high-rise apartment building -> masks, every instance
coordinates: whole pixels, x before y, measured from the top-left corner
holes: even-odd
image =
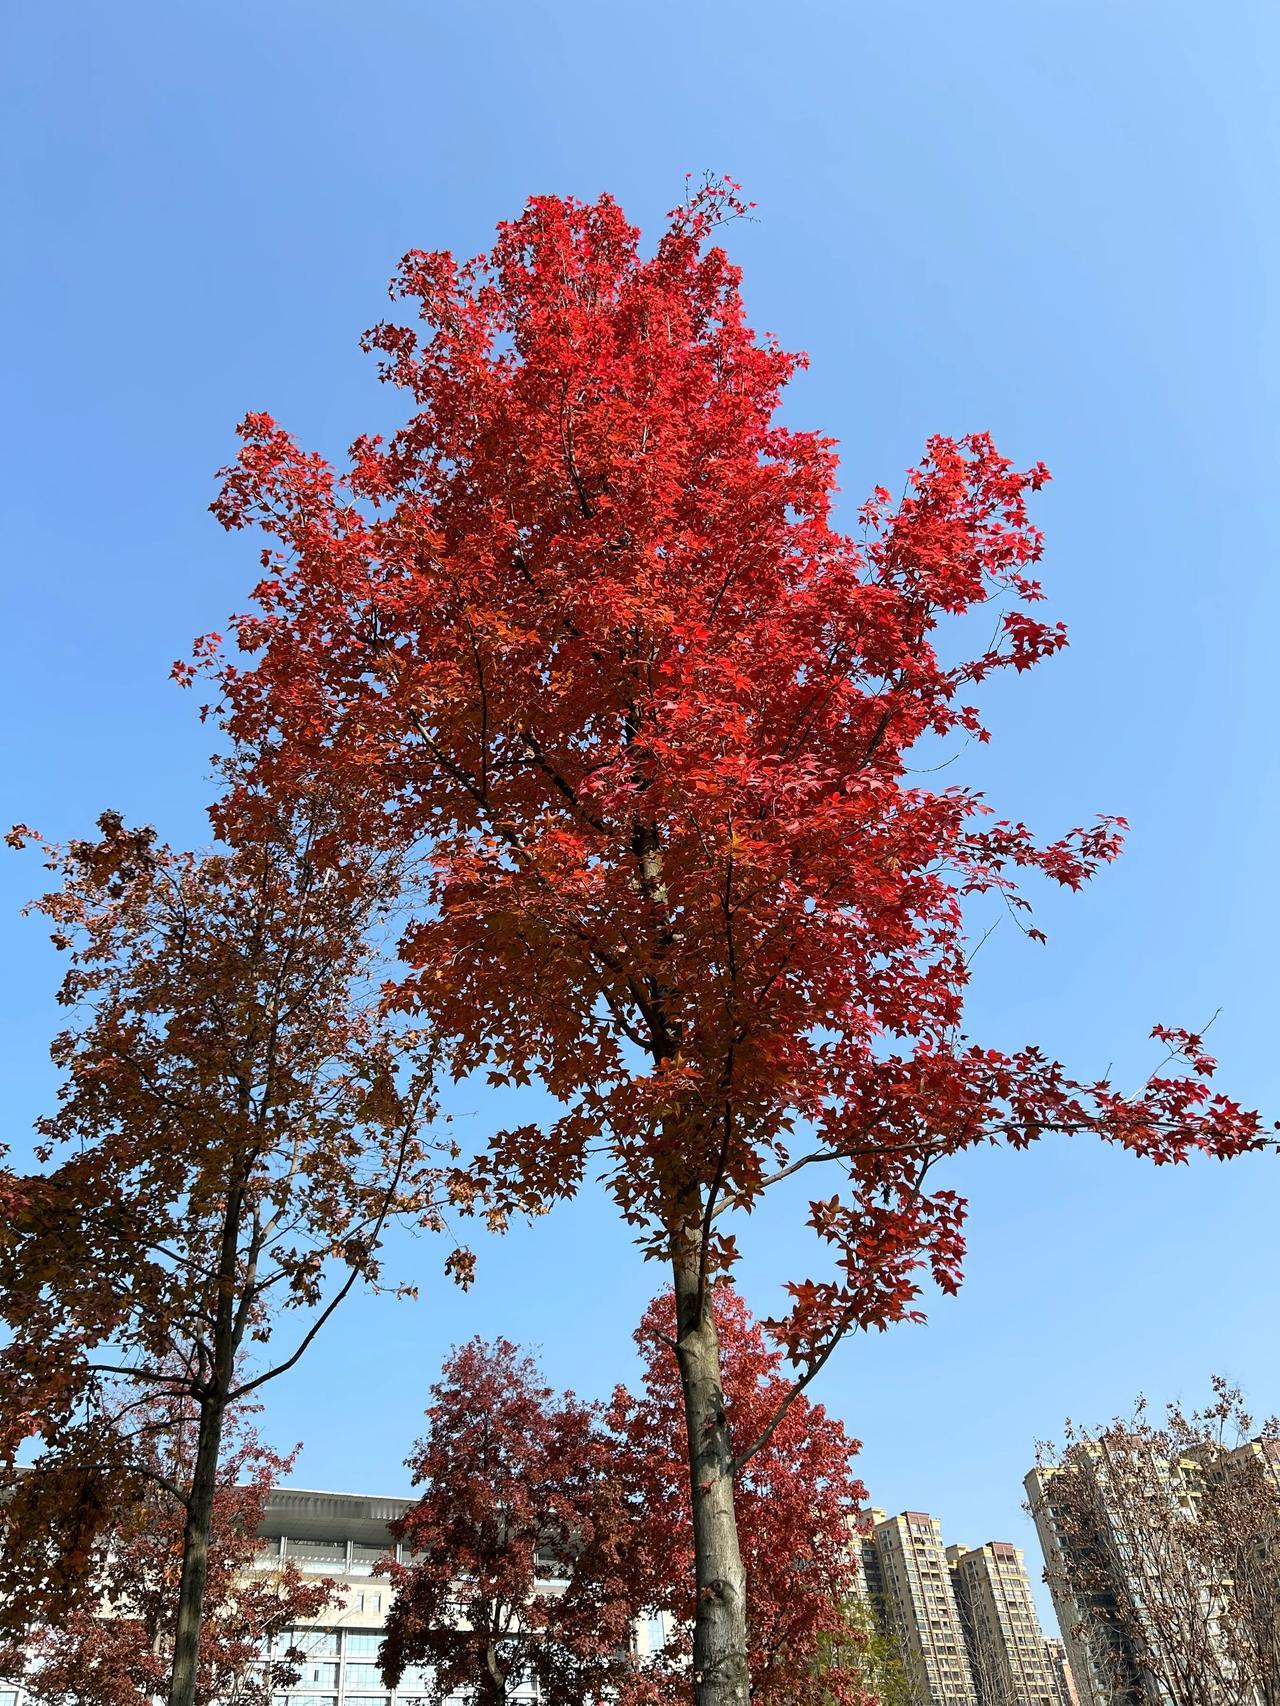
[[[908,1511],[878,1522],[872,1532],[884,1596],[898,1639],[900,1655],[919,1706],[979,1706],[952,1581],[937,1520],[924,1512]]]
[[[1248,1441],[1233,1450],[1220,1453],[1208,1450],[1195,1454],[1183,1467],[1189,1471],[1194,1466],[1205,1495],[1213,1498],[1216,1489],[1249,1477],[1258,1477],[1262,1485],[1268,1486],[1272,1497],[1280,1493],[1280,1438],[1260,1437]]]
[[[1082,1596],[1074,1592],[1071,1549],[1059,1477],[1069,1473],[1094,1474],[1090,1454],[1080,1452],[1068,1469],[1058,1465],[1039,1466],[1028,1474],[1024,1484],[1046,1564],[1046,1575],[1069,1664],[1084,1706],[1159,1706],[1159,1698],[1134,1649],[1118,1629],[1112,1614],[1116,1596],[1099,1584],[1099,1591]],[[1130,1547],[1129,1536],[1118,1533],[1108,1537],[1110,1550],[1118,1556]]]
[[[1073,1694],[1061,1692],[1038,1619],[1021,1549],[1008,1542],[992,1542],[978,1548],[944,1547],[939,1522],[927,1513],[908,1511],[892,1518],[874,1510],[872,1534],[862,1541],[861,1576],[868,1599],[893,1630],[912,1691],[913,1706],[1045,1706],[1079,1706]]]
[[[855,1528],[853,1543],[858,1566],[858,1591],[872,1608],[878,1618],[883,1618],[886,1612],[884,1582],[874,1532],[876,1526],[885,1520],[887,1513],[882,1509],[874,1507],[862,1515],[859,1525]]]
[[[1080,1699],[1075,1687],[1065,1646],[1061,1640],[1046,1637],[1044,1642],[1047,1667],[1053,1680],[1055,1691],[1055,1706],[1081,1706]]]
[[[1251,1441],[1234,1452],[1196,1451],[1176,1459],[1164,1457],[1141,1435],[1118,1434],[1074,1445],[1062,1464],[1037,1467],[1025,1483],[1047,1566],[1046,1575],[1082,1706],[1171,1706],[1188,1674],[1196,1676],[1197,1698],[1222,1706],[1256,1706],[1260,1694],[1244,1677],[1226,1625],[1232,1585],[1199,1541],[1205,1508],[1226,1495],[1233,1478],[1259,1470],[1280,1491],[1280,1445],[1267,1440]],[[1261,1573],[1280,1571],[1280,1528],[1263,1524],[1258,1531],[1252,1562]],[[1263,1604],[1272,1605],[1265,1580]]]
[[[1057,1691],[1049,1668],[1044,1642],[1021,1549],[1007,1542],[994,1542],[972,1549],[952,1545],[946,1550],[979,1706],[1058,1706]]]

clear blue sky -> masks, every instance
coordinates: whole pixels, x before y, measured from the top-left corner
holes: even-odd
[[[1106,809],[1132,818],[1129,856],[1082,897],[1050,904],[1047,950],[1001,930],[982,953],[972,1028],[999,1044],[1043,1040],[1083,1070],[1144,1071],[1152,1021],[1198,1023],[1222,1007],[1213,1035],[1229,1087],[1280,1114],[1275,1035],[1277,293],[1280,11],[1262,0],[1209,7],[1189,0],[878,0],[654,0],[629,7],[577,0],[363,0],[49,6],[11,0],[2,17],[5,304],[3,725],[9,738],[0,811],[58,836],[83,831],[105,805],[199,841],[210,735],[167,675],[170,661],[241,602],[255,569],[248,541],[223,537],[205,510],[241,412],[269,408],[309,443],[335,453],[387,407],[356,334],[385,311],[384,281],[407,246],[474,249],[533,192],[613,193],[646,225],[679,197],[685,170],[730,171],[759,204],[759,223],[730,229],[756,322],[813,356],[789,409],[842,441],[849,501],[899,479],[929,432],[987,428],[1018,459],[1045,458],[1056,477],[1037,510],[1050,539],[1044,577],[1073,649],[994,697],[996,739],[979,775],[998,805],[1050,831]],[[1275,1329],[1277,1165],[1268,1160],[1158,1172],[1086,1144],[1048,1141],[1029,1156],[975,1155],[955,1176],[973,1202],[968,1283],[927,1326],[852,1345],[824,1372],[820,1394],[865,1439],[864,1470],[877,1503],[936,1511],[950,1539],[1030,1538],[1019,1487],[1037,1437],[1123,1408],[1136,1393],[1197,1398],[1214,1368],[1244,1381],[1260,1411],[1280,1407]],[[397,1263],[429,1274],[417,1306],[360,1300],[269,1402],[269,1435],[306,1441],[297,1479],[312,1486],[399,1490],[424,1391],[449,1343],[479,1331],[540,1343],[555,1379],[598,1394],[632,1368],[628,1334],[651,1285],[606,1205],[592,1198],[483,1252],[478,1287],[465,1299],[434,1280],[438,1250],[398,1245]],[[17,1146],[49,1098],[55,956],[15,909],[39,878],[34,859],[3,862],[4,1136]],[[752,1225],[742,1284],[757,1309],[809,1260],[793,1200]],[[458,1103],[480,1125],[495,1113],[479,1094]]]

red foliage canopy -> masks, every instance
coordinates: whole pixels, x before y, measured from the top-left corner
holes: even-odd
[[[255,782],[276,796],[324,785],[345,803],[347,836],[427,848],[429,889],[402,945],[410,970],[399,993],[451,1041],[454,1070],[522,1084],[537,1075],[566,1109],[553,1123],[501,1132],[458,1192],[485,1191],[492,1211],[534,1208],[572,1192],[599,1153],[622,1211],[655,1253],[697,1249],[702,1279],[735,1258],[720,1212],[751,1208],[772,1178],[819,1158],[837,1163],[839,1191],[811,1205],[811,1224],[836,1257],[831,1278],[796,1282],[781,1340],[812,1368],[849,1323],[884,1325],[911,1312],[922,1264],[948,1290],[958,1283],[963,1202],[924,1183],[933,1161],[987,1139],[1025,1145],[1046,1129],[1092,1132],[1164,1163],[1198,1148],[1229,1156],[1258,1141],[1258,1120],[1211,1089],[1198,1037],[1162,1031],[1180,1065],[1128,1096],[1108,1082],[1080,1082],[1035,1046],[1007,1054],[963,1035],[966,897],[998,889],[1014,907],[1025,871],[1076,888],[1120,847],[1120,819],[1105,819],[1044,846],[966,788],[921,785],[906,764],[921,738],[987,733],[969,695],[993,670],[1025,670],[1064,645],[1063,628],[1038,616],[1040,538],[1024,507],[1047,471],[1015,469],[984,435],[931,439],[896,508],[882,488],[859,510],[856,538],[835,525],[836,451],[830,439],[778,424],[783,389],[802,361],[747,326],[737,270],[711,233],[742,206],[723,184],[678,209],[651,255],[615,203],[536,197],[479,259],[406,255],[392,293],[416,302],[427,333],[386,323],[366,337],[414,411],[393,438],[359,437],[341,476],[261,413],[249,416],[214,510],[229,529],[257,525],[271,536],[253,610],[234,624],[250,668],[207,638],[198,653],[218,677],[226,726],[259,755]],[[991,644],[953,662],[938,630],[999,600]]]
[[[636,1335],[645,1362],[639,1395],[617,1388],[607,1414],[548,1388],[533,1361],[507,1342],[472,1341],[453,1354],[431,1392],[427,1431],[410,1461],[422,1497],[395,1526],[413,1561],[382,1565],[397,1587],[381,1657],[387,1681],[399,1683],[407,1666],[429,1665],[440,1693],[474,1688],[478,1700],[499,1703],[532,1676],[552,1706],[573,1706],[607,1696],[625,1706],[660,1706],[689,1697],[693,1541],[679,1376],[662,1343],[674,1322],[670,1294],[651,1304]],[[853,1673],[823,1668],[824,1652],[851,1637],[846,1611],[858,1588],[852,1523],[866,1495],[852,1468],[858,1447],[838,1421],[802,1396],[794,1399],[738,1481],[737,1504],[750,1585],[752,1696],[764,1706],[794,1706],[811,1699],[827,1706],[864,1706],[865,1694]],[[737,1437],[754,1438],[767,1428],[788,1388],[781,1360],[731,1287],[713,1291],[731,1427]],[[660,1614],[666,1618],[671,1639],[657,1652],[632,1653],[633,1620]]]
[[[412,1552],[412,1561],[382,1565],[397,1589],[380,1658],[387,1681],[398,1685],[407,1665],[429,1665],[440,1698],[461,1691],[486,1706],[499,1706],[532,1677],[546,1706],[576,1706],[602,1696],[627,1662],[631,1612],[626,1554],[629,1520],[598,1409],[548,1389],[533,1361],[504,1339],[491,1346],[475,1339],[454,1352],[431,1391],[426,1433],[408,1462],[423,1495],[392,1528]]]

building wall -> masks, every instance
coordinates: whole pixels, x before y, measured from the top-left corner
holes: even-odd
[[[884,1613],[884,1584],[874,1532],[876,1525],[885,1521],[887,1512],[874,1506],[869,1512],[865,1512],[855,1521],[851,1521],[852,1544],[858,1566],[857,1587],[859,1594],[873,1608],[878,1618]]]
[[[1068,1662],[1083,1706],[1145,1706],[1150,1697],[1136,1683],[1127,1695],[1119,1693],[1105,1671],[1096,1643],[1109,1647],[1099,1632],[1097,1620],[1090,1613],[1090,1607],[1077,1600],[1067,1586],[1067,1565],[1054,1497],[1054,1479],[1064,1471],[1058,1466],[1046,1466],[1033,1469],[1024,1480],[1028,1501],[1046,1565],[1046,1575]],[[1114,1660],[1131,1665],[1136,1676],[1137,1665],[1131,1654],[1116,1651]]]
[[[1065,1646],[1061,1640],[1047,1637],[1044,1642],[1047,1665],[1054,1683],[1056,1706],[1082,1706],[1076,1689]]]
[[[296,1684],[277,1698],[277,1706],[404,1706],[422,1699],[430,1679],[419,1671],[409,1671],[394,1694],[383,1686],[377,1667],[377,1650],[383,1635],[392,1593],[390,1583],[373,1575],[375,1562],[394,1548],[386,1525],[408,1509],[409,1500],[280,1488],[274,1491],[258,1533],[263,1544],[259,1559],[264,1566],[290,1560],[306,1574],[329,1577],[338,1584],[340,1599],[298,1634],[287,1637],[280,1646],[298,1645],[308,1654]]]
[[[892,1612],[904,1664],[919,1706],[979,1706],[938,1521],[926,1513],[908,1511],[878,1523],[874,1530],[876,1552],[887,1604]]]
[[[1074,1446],[1063,1465],[1033,1469],[1025,1483],[1047,1566],[1046,1575],[1082,1706],[1170,1706],[1169,1694],[1143,1662],[1143,1654],[1160,1673],[1175,1673],[1180,1640],[1184,1653],[1192,1639],[1205,1642],[1203,1683],[1209,1695],[1224,1706],[1253,1706],[1253,1688],[1236,1680],[1219,1623],[1223,1603],[1219,1590],[1208,1580],[1197,1584],[1161,1574],[1125,1496],[1126,1458],[1092,1441]],[[1274,1453],[1261,1441],[1249,1443],[1225,1460],[1215,1460],[1211,1473],[1196,1455],[1176,1460],[1145,1454],[1139,1472],[1164,1490],[1169,1522],[1196,1525],[1205,1498],[1212,1498],[1215,1480],[1262,1453],[1266,1470],[1280,1483],[1280,1448]],[[1087,1604],[1071,1592],[1061,1515],[1066,1477],[1084,1477],[1089,1496],[1090,1534],[1070,1544],[1084,1547],[1098,1577]],[[1115,1628],[1105,1611],[1120,1595],[1133,1604],[1141,1621],[1140,1651]],[[1199,1596],[1199,1605],[1184,1598],[1192,1590]]]
[[[332,1578],[340,1585],[341,1601],[307,1628],[301,1640],[289,1642],[308,1649],[308,1660],[292,1690],[275,1697],[274,1706],[421,1706],[430,1678],[424,1666],[408,1670],[394,1693],[381,1684],[375,1660],[393,1595],[389,1583],[371,1574],[377,1558],[394,1549],[386,1525],[408,1508],[409,1500],[314,1492],[283,1488],[274,1491],[259,1533],[264,1543],[262,1562],[273,1565],[289,1557],[305,1571]],[[665,1615],[638,1619],[633,1634],[634,1650],[642,1656],[660,1650],[672,1636]],[[515,1694],[515,1701],[536,1701],[537,1690],[531,1687]]]
[[[1056,1691],[1048,1666],[1041,1631],[1021,1550],[1008,1542],[992,1542],[978,1548],[948,1547],[947,1553],[980,1706],[1057,1706]]]
[[[389,1553],[402,1555],[388,1533],[388,1524],[409,1508],[409,1499],[279,1488],[274,1489],[258,1533],[262,1545],[256,1563],[266,1569],[290,1559],[304,1574],[332,1579],[339,1589],[336,1602],[308,1623],[279,1638],[278,1650],[301,1649],[305,1655],[294,1686],[273,1696],[273,1706],[427,1706],[430,1676],[428,1667],[410,1667],[394,1692],[383,1684],[376,1662],[394,1592],[390,1582],[373,1574],[376,1562]],[[640,1656],[660,1650],[672,1636],[669,1620],[663,1615],[638,1620],[632,1637]],[[0,1681],[0,1706],[32,1706],[31,1698],[14,1685]],[[515,1702],[532,1703],[539,1697],[534,1687],[516,1692]],[[456,1696],[450,1706],[464,1706],[464,1697]]]

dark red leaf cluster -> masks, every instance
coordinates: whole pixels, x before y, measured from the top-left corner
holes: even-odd
[[[687,1699],[691,1659],[693,1545],[679,1378],[666,1342],[675,1316],[669,1295],[652,1303],[636,1335],[644,1366],[638,1393],[618,1388],[606,1412],[548,1388],[535,1363],[510,1343],[473,1340],[454,1353],[431,1392],[426,1434],[409,1462],[423,1495],[395,1527],[413,1560],[383,1565],[398,1589],[381,1658],[387,1681],[397,1683],[408,1665],[430,1664],[440,1692],[476,1690],[478,1701],[503,1700],[520,1679],[536,1678],[549,1706],[609,1698],[624,1706],[657,1706]],[[867,1706],[854,1676],[823,1670],[823,1653],[848,1635],[847,1609],[858,1588],[853,1526],[866,1495],[852,1468],[858,1445],[836,1420],[801,1395],[739,1477],[737,1500],[749,1581],[754,1698],[766,1706]],[[781,1361],[732,1288],[723,1285],[714,1295],[731,1429],[744,1446],[764,1430],[788,1389]],[[644,1617],[663,1620],[669,1638],[652,1651],[633,1650],[633,1624]]]
[[[48,1706],[145,1706],[168,1689],[185,1511],[164,1484],[182,1478],[194,1445],[194,1418],[175,1436],[170,1408],[141,1399],[131,1415],[127,1471],[110,1451],[99,1466],[63,1453],[48,1456],[8,1488],[0,1509],[0,1673],[13,1681],[39,1673],[39,1699]],[[232,1423],[215,1498],[209,1575],[200,1641],[197,1702],[262,1706],[299,1675],[278,1639],[274,1659],[266,1660],[267,1643],[318,1615],[334,1599],[331,1582],[302,1577],[292,1563],[254,1567],[260,1546],[256,1536],[272,1487],[288,1473],[293,1460],[274,1453],[244,1423]],[[144,1425],[148,1416],[160,1431],[149,1437]]]

